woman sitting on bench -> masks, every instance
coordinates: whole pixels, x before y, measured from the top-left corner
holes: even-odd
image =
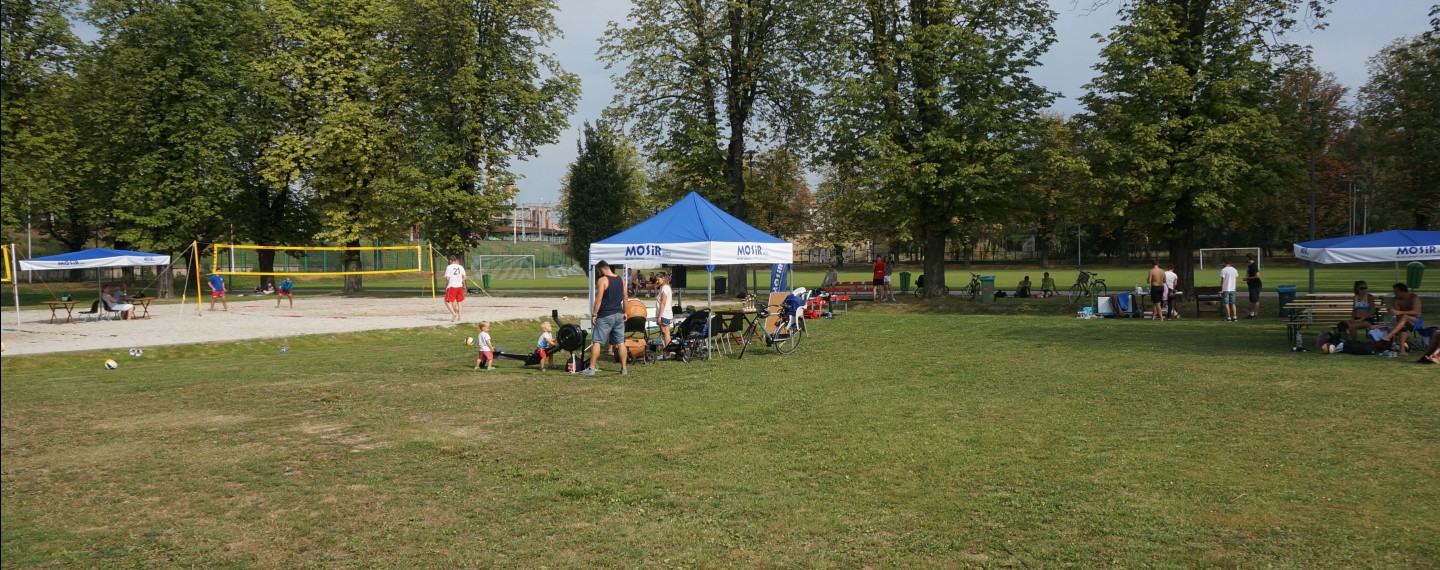
[[[1377,304],[1377,299],[1368,292],[1368,284],[1363,280],[1354,282],[1353,289],[1354,295],[1351,319],[1343,322],[1345,326],[1344,333],[1348,340],[1355,340],[1356,330],[1367,330],[1373,327],[1378,323]]]

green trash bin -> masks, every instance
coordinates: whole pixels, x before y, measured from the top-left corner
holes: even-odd
[[[1407,263],[1406,282],[1408,288],[1413,291],[1419,290],[1421,286],[1423,274],[1425,267],[1423,263],[1418,261]]]
[[[482,284],[483,288],[487,290],[491,288],[491,274],[482,274]]]
[[[991,275],[984,275],[979,276],[982,298],[982,302],[987,303],[993,303],[995,299],[995,276]]]
[[[728,280],[727,276],[714,276],[714,293],[724,293],[728,291],[727,284],[728,284]]]
[[[900,283],[902,292],[910,292],[911,273],[907,271],[901,271],[900,274]]]

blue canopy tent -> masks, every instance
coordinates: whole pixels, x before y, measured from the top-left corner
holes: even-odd
[[[148,266],[169,266],[172,256],[146,252],[100,248],[93,248],[79,251],[19,261],[20,269],[29,271],[50,270],[94,269],[121,267]],[[17,320],[19,310],[17,293]]]
[[[1440,231],[1393,230],[1382,232],[1324,239],[1294,244],[1294,253],[1297,258],[1319,263],[1395,262],[1396,281],[1400,280],[1399,262],[1440,260]],[[1313,268],[1312,264],[1312,283],[1313,287]]]
[[[663,264],[676,265],[704,265],[709,273],[718,265],[793,263],[793,246],[787,241],[770,235],[730,215],[693,191],[674,204],[650,218],[626,230],[592,244],[589,250],[589,299],[593,308],[595,282],[594,267],[601,259],[612,265],[634,268],[658,267]],[[712,296],[707,298],[707,305],[714,304]]]
[[[99,248],[93,248],[79,251],[20,261],[20,268],[24,270],[60,270],[144,266],[165,266],[170,264],[171,256],[145,252]]]
[[[691,192],[673,205],[650,218],[624,231],[594,243],[589,248],[589,262],[591,266],[601,260],[630,267],[656,267],[662,264],[683,265],[724,265],[789,263],[793,262],[793,246],[788,242],[757,229],[718,208],[695,192]]]
[[[1402,262],[1432,260],[1440,260],[1440,231],[1393,230],[1384,232],[1333,238],[1294,244],[1294,253],[1297,258],[1319,263]]]

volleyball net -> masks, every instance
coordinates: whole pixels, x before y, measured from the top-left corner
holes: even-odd
[[[422,272],[425,259],[420,245],[396,246],[273,246],[230,244],[213,244],[211,273],[224,275],[259,276],[290,275],[305,276],[390,274]],[[274,255],[268,270],[263,267],[261,257],[267,254]]]

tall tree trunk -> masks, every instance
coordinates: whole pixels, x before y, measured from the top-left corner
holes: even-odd
[[[923,231],[923,272],[927,297],[938,296],[945,284],[945,248],[948,237],[948,228],[933,223],[926,226]]]
[[[1041,269],[1049,269],[1050,267],[1048,244],[1051,236],[1051,232],[1048,225],[1043,225],[1037,230],[1035,247],[1039,256]]]
[[[358,249],[348,249],[344,251],[344,267],[346,272],[356,272],[361,270],[362,266],[361,256]],[[344,286],[342,292],[346,294],[356,293],[363,290],[363,286],[362,275],[354,274],[345,274]],[[360,244],[359,240],[353,240],[346,244],[351,247],[358,247]]]
[[[1179,288],[1188,296],[1194,296],[1195,284],[1194,261],[1192,254],[1195,237],[1194,223],[1185,222],[1183,227],[1177,228],[1180,232],[1171,242],[1170,253],[1179,281]]]
[[[257,252],[257,258],[258,270],[263,273],[273,273],[276,256],[276,250],[266,249],[260,249],[255,251]],[[261,289],[264,290],[266,285],[274,282],[274,275],[262,275],[260,278]]]

